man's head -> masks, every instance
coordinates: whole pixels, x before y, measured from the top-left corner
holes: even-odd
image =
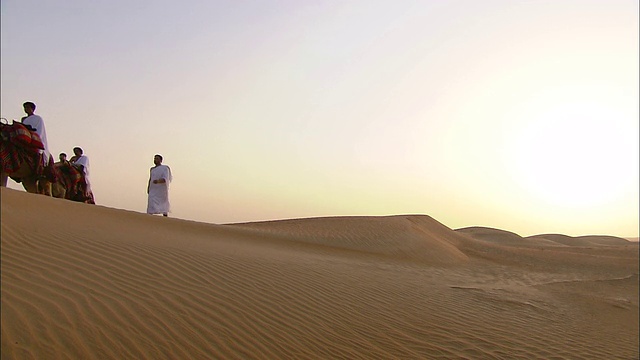
[[[163,159],[163,157],[161,155],[157,154],[154,157],[154,164],[156,165],[160,165],[162,163]]]
[[[28,115],[32,115],[34,112],[36,108],[36,105],[32,102],[24,102],[23,105],[24,110]]]
[[[81,156],[83,154],[83,150],[79,147],[74,147],[73,151],[76,156]]]
[[[60,153],[59,156],[59,160],[62,162],[66,161],[67,155],[64,153]]]

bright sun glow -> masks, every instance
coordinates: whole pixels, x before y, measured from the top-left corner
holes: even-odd
[[[125,1],[48,1],[0,1],[0,116],[16,120],[25,115],[21,103],[32,100],[46,123],[49,149],[55,156],[79,145],[90,159],[92,190],[100,206],[146,212],[146,187],[154,153],[161,153],[172,170],[172,217],[214,223],[229,223],[317,216],[427,214],[453,228],[488,226],[527,235],[554,232],[570,235],[603,234],[638,237],[640,206],[638,156],[639,42],[637,0],[567,1],[436,1],[353,0],[349,1],[223,1],[193,0],[186,2],[135,1],[136,6],[119,6]],[[10,186],[22,190],[22,184],[9,180]],[[29,14],[29,24],[25,27],[23,14]]]
[[[555,106],[531,115],[515,136],[511,145],[509,157],[513,166],[515,179],[534,196],[552,205],[574,208],[589,206],[598,206],[622,196],[622,190],[633,180],[632,175],[637,167],[637,157],[634,145],[637,141],[634,137],[636,132],[624,116],[611,107],[602,104],[586,103],[568,103]]]

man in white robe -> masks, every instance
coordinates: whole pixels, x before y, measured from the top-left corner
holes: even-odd
[[[73,149],[74,155],[69,161],[77,168],[83,172],[86,186],[84,197],[86,198],[86,202],[91,204],[95,204],[95,202],[92,191],[91,186],[89,174],[90,174],[90,165],[89,158],[83,154],[83,150],[79,147],[76,147]]]
[[[22,124],[27,125],[33,129],[39,136],[44,146],[44,150],[39,150],[43,155],[45,167],[48,164],[50,155],[48,148],[47,138],[45,126],[43,119],[39,115],[33,114],[37,106],[32,102],[26,102],[23,104],[23,108],[27,116],[21,119]]]
[[[150,169],[150,176],[147,189],[148,201],[147,214],[163,214],[163,216],[167,216],[170,211],[169,192],[169,185],[172,180],[172,175],[169,166],[163,165],[162,164],[163,159],[161,155],[154,155],[154,164],[155,166]]]

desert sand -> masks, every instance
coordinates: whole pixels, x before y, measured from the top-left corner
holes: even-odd
[[[638,359],[638,244],[610,236],[569,237],[555,233],[523,238],[509,231],[477,227],[453,230],[426,215],[314,218],[223,225],[207,224],[61,200],[4,188],[1,193],[1,359]]]

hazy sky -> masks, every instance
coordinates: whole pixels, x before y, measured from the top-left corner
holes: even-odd
[[[33,101],[46,124],[50,149],[54,156],[80,145],[91,160],[93,191],[99,205],[142,212],[146,211],[146,186],[154,154],[161,153],[175,176],[170,190],[174,217],[213,223],[224,223],[322,216],[428,214],[451,228],[486,226],[512,231],[524,236],[545,233],[639,236],[639,113],[638,0],[429,1],[331,0],[326,1],[100,0],[1,0],[1,117],[20,120],[23,101]]]

